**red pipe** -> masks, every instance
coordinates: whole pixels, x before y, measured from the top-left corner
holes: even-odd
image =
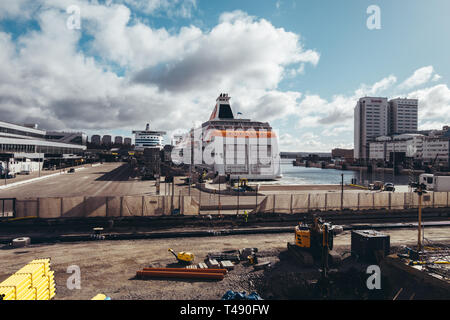
[[[181,272],[185,272],[204,273],[217,273],[226,274],[228,270],[224,269],[209,269],[203,268],[199,269],[171,268],[143,268],[143,271],[162,271]]]
[[[223,280],[224,276],[223,274],[213,273],[205,273],[185,272],[181,272],[161,271],[137,271],[136,276],[140,278],[179,278],[202,279]]]

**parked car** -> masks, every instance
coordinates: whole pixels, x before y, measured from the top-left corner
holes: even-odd
[[[383,187],[383,183],[380,181],[373,181],[375,182],[369,185],[369,190],[381,190]]]
[[[74,168],[70,168],[68,171],[68,173],[74,173],[75,171],[75,169]]]
[[[383,190],[386,191],[395,191],[395,188],[393,183],[385,183],[383,187]]]
[[[9,179],[16,178],[16,173],[12,172],[8,172],[6,176],[6,179]],[[5,175],[4,172],[1,176],[2,179],[5,179]]]

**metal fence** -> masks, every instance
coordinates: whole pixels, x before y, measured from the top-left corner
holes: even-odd
[[[392,210],[399,210],[417,208],[419,202],[417,193],[387,192],[380,192],[376,193],[331,193],[287,194],[267,195],[254,211],[257,213],[304,213],[317,210],[324,211],[359,210],[381,209]],[[441,208],[450,206],[450,193],[446,192],[431,192],[423,196],[421,205],[425,208]]]
[[[0,218],[13,218],[15,217],[16,205],[16,199],[14,198],[0,198]]]
[[[110,196],[102,196],[94,197],[81,196],[77,197],[58,197],[27,199],[20,199],[15,202],[15,216],[19,218],[27,217],[46,218],[62,218],[85,217],[116,217],[139,216],[151,216],[170,215],[176,213],[187,215],[194,215],[198,214],[198,203],[189,196]]]

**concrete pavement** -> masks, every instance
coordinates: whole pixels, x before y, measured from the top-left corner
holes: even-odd
[[[53,197],[90,196],[114,196],[135,195],[154,194],[155,189],[154,185],[154,181],[142,181],[129,178],[130,170],[127,163],[104,163],[102,166],[86,167],[86,169],[73,173],[69,173],[47,179],[13,187],[4,190],[0,190],[0,197],[6,198],[10,197],[22,199],[24,198],[47,197]]]

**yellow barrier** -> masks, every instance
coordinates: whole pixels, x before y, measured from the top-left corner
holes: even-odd
[[[56,290],[55,292],[54,271],[50,271],[50,259],[35,259],[20,269],[14,274],[2,282],[0,284],[0,300],[50,300],[55,296]]]
[[[368,187],[363,186],[354,184],[348,184],[348,186],[359,188],[363,189],[368,190]]]

